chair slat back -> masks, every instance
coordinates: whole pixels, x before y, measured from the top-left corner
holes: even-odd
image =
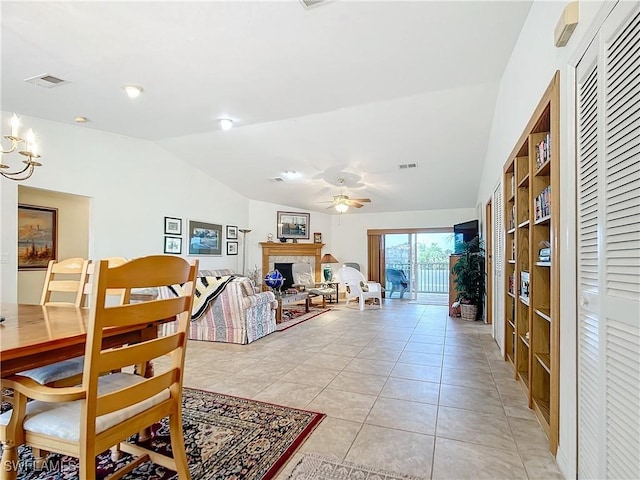
[[[83,386],[86,391],[86,400],[83,405],[83,415],[88,419],[84,424],[90,439],[95,427],[95,417],[129,407],[166,389],[170,390],[172,395],[181,391],[187,336],[186,332],[192,307],[195,281],[198,269],[198,261],[190,263],[180,257],[158,255],[131,260],[118,266],[110,267],[108,260],[102,260],[96,265],[91,296],[91,320],[88,326]],[[162,375],[150,378],[141,378],[138,384],[117,390],[108,394],[99,394],[97,388],[99,375],[107,371],[117,370],[133,365],[139,366],[162,355],[169,355],[172,361],[170,369]],[[147,324],[155,325],[158,321],[178,319],[176,332],[161,338],[140,338],[138,342],[116,349],[102,349],[102,340],[104,329],[113,328],[125,328]],[[104,304],[108,290],[156,287],[173,284],[185,284],[185,293],[175,298],[112,306]]]
[[[51,260],[48,265],[40,303],[42,305],[54,305],[80,307],[82,302],[84,286],[86,282],[87,273],[89,261],[82,258],[75,257],[59,261]],[[68,301],[52,301],[52,294],[56,292],[64,296],[68,297]]]
[[[85,283],[83,291],[83,297],[81,305],[88,307],[89,305],[89,300],[93,287],[94,269],[95,271],[96,262],[90,262],[88,266],[86,283]],[[130,290],[126,289],[109,289],[107,292],[107,296],[114,297],[114,304],[121,305],[130,302]],[[106,257],[101,260],[106,260],[110,267],[120,266],[128,261],[125,257]]]

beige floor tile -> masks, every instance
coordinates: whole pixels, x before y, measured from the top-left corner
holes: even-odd
[[[487,373],[493,373],[486,358],[474,358],[462,356],[445,354],[444,356],[443,363],[444,368],[452,368],[479,371]]]
[[[404,351],[398,360],[399,362],[404,363],[441,367],[443,360],[443,356],[440,354],[425,353],[421,352]]]
[[[489,413],[467,410],[450,407],[440,406],[438,412],[436,436],[473,443],[491,446],[511,451],[517,451],[516,446],[507,418],[504,414]]]
[[[417,352],[430,354],[434,354],[443,355],[443,345],[439,344],[432,344],[424,343],[409,341],[404,348],[404,352]]]
[[[432,455],[434,442],[434,437],[422,434],[397,430],[371,425],[363,425],[345,459],[347,461],[365,465],[375,468],[388,470],[429,479],[431,474]]]
[[[467,387],[443,384],[441,384],[439,405],[458,408],[475,411],[491,413],[504,414],[504,411],[500,396],[497,391]]]
[[[302,365],[297,367],[282,377],[282,380],[289,382],[322,387],[326,387],[340,372],[339,370],[322,369],[306,365]]]
[[[394,362],[396,362],[402,353],[401,349],[396,349],[380,348],[367,346],[363,348],[356,358],[361,358]]]
[[[513,417],[533,421],[538,421],[532,410],[528,408],[528,404],[526,394],[522,391],[516,393],[512,394],[501,393],[501,399],[505,413],[509,417]]]
[[[343,371],[328,385],[328,388],[350,392],[361,393],[371,395],[378,395],[384,386],[387,379],[387,376],[365,374],[357,372]]]
[[[277,381],[266,388],[253,397],[256,400],[297,408],[304,409],[324,388],[311,385],[302,385],[297,383],[293,383],[281,381]]]
[[[402,351],[407,343],[406,341],[389,340],[377,338],[373,338],[367,345],[367,347],[376,348],[381,348],[385,349]]]
[[[375,403],[364,423],[368,424],[431,435],[435,435],[435,428],[438,406],[425,403],[421,403],[403,400],[380,397]]]
[[[347,371],[363,373],[367,374],[388,375],[392,370],[395,364],[394,362],[359,358],[355,358],[343,369]]]
[[[326,414],[332,417],[363,423],[365,419],[374,403],[377,397],[373,395],[367,395],[358,393],[348,392],[326,388],[307,406],[307,409]]]
[[[401,378],[389,377],[384,387],[380,393],[380,397],[392,398],[432,404],[436,405],[438,402],[440,384],[431,382]]]
[[[352,345],[348,345],[335,343],[331,343],[321,351],[321,353],[328,354],[338,355],[353,358],[357,356],[363,348],[362,346]]]
[[[529,480],[564,480],[564,477],[560,471],[554,458],[549,454],[542,456],[529,455],[520,453],[528,476]]]
[[[518,418],[508,417],[508,421],[516,444],[521,454],[545,456],[549,453],[549,445],[548,440],[545,434],[542,430],[537,420],[529,420]]]
[[[311,435],[303,444],[298,453],[316,453],[336,458],[342,461],[351,447],[358,433],[362,427],[362,423],[349,421],[331,417],[325,417],[321,423]]]
[[[401,363],[396,364],[391,373],[391,377],[405,378],[409,379],[433,382],[439,382],[441,375],[441,368],[439,367]]]
[[[501,449],[442,438],[436,438],[432,479],[437,480],[494,480],[499,479],[510,480],[527,479],[527,475],[518,453]]]
[[[488,389],[492,390],[496,389],[495,383],[493,377],[490,373],[461,369],[442,368],[442,383],[450,385],[463,386]]]
[[[323,353],[317,353],[301,364],[306,365],[312,366],[316,368],[324,368],[334,370],[341,370],[352,361],[350,357],[348,357]]]
[[[423,343],[440,345],[444,345],[444,336],[428,335],[418,334],[414,334],[410,337],[409,341],[413,343]]]

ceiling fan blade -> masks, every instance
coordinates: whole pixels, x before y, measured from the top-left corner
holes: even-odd
[[[368,203],[372,201],[368,198],[355,198],[353,199],[349,199],[352,201],[360,202],[364,203]]]
[[[363,205],[353,200],[348,200],[344,201],[345,204],[351,207],[359,208],[363,207]]]

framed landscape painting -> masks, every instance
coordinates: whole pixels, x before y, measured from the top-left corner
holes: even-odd
[[[57,256],[57,209],[46,207],[18,204],[18,270],[41,269],[46,269],[50,260],[55,260]]]
[[[305,213],[291,212],[277,211],[277,218],[278,238],[295,239],[309,239],[309,225],[310,213]]]
[[[189,220],[189,227],[188,236],[189,240],[188,255],[207,255],[218,256],[222,255],[222,225],[206,223],[197,221]]]

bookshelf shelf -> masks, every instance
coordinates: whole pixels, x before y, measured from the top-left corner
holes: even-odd
[[[535,357],[538,362],[547,372],[547,373],[551,373],[550,366],[550,358],[549,354],[543,353],[537,353],[536,352]]]
[[[533,410],[548,436],[550,452],[555,455],[558,443],[559,419],[559,267],[558,253],[560,170],[559,126],[560,122],[559,73],[556,73],[503,167],[503,185],[509,197],[503,204],[504,218],[506,273],[504,284],[506,294],[504,307],[505,317],[505,359],[513,363],[514,379],[522,381],[526,390],[529,407]],[[539,261],[540,249],[549,247],[542,258],[549,261]]]
[[[551,218],[550,214],[546,216],[535,220],[534,224],[537,225],[547,224],[550,222]]]
[[[551,314],[550,309],[546,308],[538,307],[540,308],[535,308],[534,311],[538,316],[542,318],[548,322],[551,322]]]

